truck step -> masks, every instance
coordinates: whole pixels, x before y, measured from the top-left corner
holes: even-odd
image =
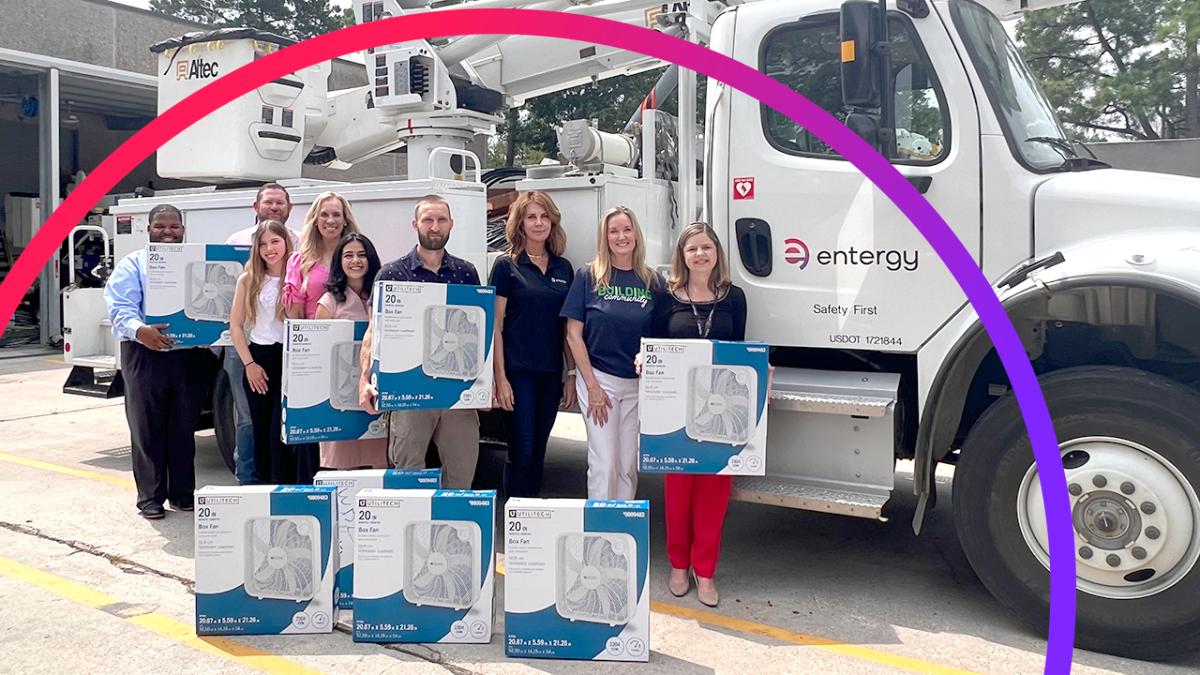
[[[117,369],[116,360],[115,355],[97,354],[83,356],[76,356],[71,359],[72,366],[91,368],[103,371],[112,371]]]
[[[882,514],[882,508],[889,498],[887,494],[872,494],[779,480],[768,477],[737,477],[734,481],[732,496],[734,500],[758,503],[886,521]]]
[[[770,404],[774,408],[791,411],[867,417],[880,417],[886,415],[895,401],[895,397],[885,396],[873,396],[807,393],[793,393],[785,391],[773,391]]]
[[[767,444],[766,479],[775,483],[760,482],[750,493],[757,494],[755,501],[874,518],[894,487],[895,444],[900,377],[899,373],[840,371],[777,367],[774,376]]]
[[[110,369],[98,371],[92,367],[75,365],[72,369],[62,389],[62,393],[108,399],[123,396],[124,392],[123,379],[120,372]]]
[[[778,368],[773,381],[771,400],[771,407],[794,412],[813,413],[862,417],[881,417],[890,413],[896,401],[899,375],[891,373],[866,373],[843,371],[828,371],[792,368]]]

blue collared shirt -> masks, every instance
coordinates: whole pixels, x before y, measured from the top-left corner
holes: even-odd
[[[377,280],[473,285],[481,285],[478,274],[474,266],[469,262],[444,252],[442,262],[437,272],[431,271],[423,265],[415,247],[410,253],[383,266],[377,276]]]
[[[137,341],[136,332],[145,325],[144,300],[144,291],[146,279],[146,249],[142,248],[134,251],[123,258],[116,264],[104,288],[104,295],[113,334],[120,341]]]

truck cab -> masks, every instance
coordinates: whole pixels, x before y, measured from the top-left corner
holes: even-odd
[[[1006,304],[1041,381],[1057,428],[1070,488],[1080,595],[1079,645],[1143,657],[1174,651],[1164,634],[1196,646],[1196,613],[1185,609],[1184,588],[1200,589],[1197,570],[1200,468],[1182,440],[1193,432],[1183,419],[1200,409],[1195,388],[1200,342],[1195,336],[1200,230],[1200,180],[1112,169],[1072,143],[995,13],[973,0],[887,3],[887,62],[871,46],[881,31],[855,35],[853,19],[877,3],[769,0],[728,8],[713,22],[710,47],[778,79],[854,128],[848,114],[868,115],[879,149],[940,213]],[[933,468],[940,462],[955,463],[954,511],[963,547],[982,580],[996,596],[1035,625],[1046,626],[1048,543],[1037,472],[1006,377],[965,296],[929,244],[880,190],[821,139],[771,108],[719,81],[708,81],[704,178],[708,219],[724,231],[734,281],[745,290],[751,310],[746,336],[771,343],[776,371],[766,477],[736,479],[735,498],[875,518],[893,493],[896,459],[915,459],[916,530],[934,501]],[[887,71],[891,109],[849,100],[845,78],[862,78],[872,67]],[[1165,546],[1159,516],[1183,539]],[[1143,430],[1161,423],[1173,431],[1173,442]],[[1170,411],[1143,406],[1146,396],[1170,402]],[[858,64],[847,63],[845,43],[856,41]]]

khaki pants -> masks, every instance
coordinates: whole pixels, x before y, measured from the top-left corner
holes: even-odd
[[[479,453],[479,422],[476,410],[413,410],[389,412],[389,432],[388,455],[390,464],[398,469],[421,469],[426,467],[426,456],[430,439],[436,444],[442,463],[441,487],[449,489],[471,489]]]

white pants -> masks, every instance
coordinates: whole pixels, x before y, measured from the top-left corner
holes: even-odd
[[[593,500],[634,499],[637,485],[638,421],[638,378],[622,378],[594,370],[596,381],[607,395],[611,403],[606,424],[601,426],[588,416],[588,390],[583,378],[576,378],[579,407],[583,411],[588,440],[588,498]]]

